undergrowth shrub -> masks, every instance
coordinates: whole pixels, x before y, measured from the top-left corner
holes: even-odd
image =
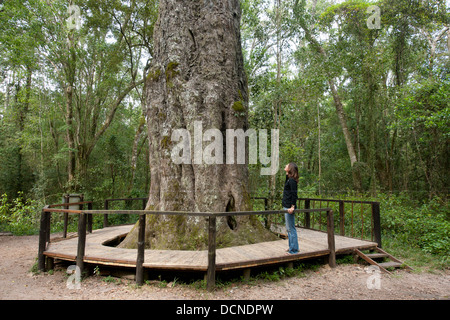
[[[448,202],[436,197],[426,203],[422,203],[400,196],[380,196],[382,231],[394,236],[405,245],[407,245],[420,248],[426,252],[448,258],[450,254],[450,223],[449,219],[450,213]]]
[[[3,194],[0,199],[0,227],[3,231],[7,231],[11,232],[15,235],[23,235],[36,233],[39,228],[39,218],[42,206],[37,200],[25,200],[23,197],[23,193],[19,193],[17,198],[13,199],[12,201],[8,201],[7,195]]]

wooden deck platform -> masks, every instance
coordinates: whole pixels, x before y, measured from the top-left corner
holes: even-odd
[[[327,243],[327,233],[308,229],[298,228],[300,253],[293,255],[287,255],[285,251],[288,247],[287,239],[241,246],[217,249],[216,254],[216,270],[220,271],[236,269],[244,269],[259,266],[291,262],[316,257],[325,256],[329,254]],[[132,229],[133,225],[115,226],[96,230],[87,235],[84,262],[94,264],[124,267],[136,267],[137,249],[124,249],[103,245],[109,241],[126,234]],[[156,250],[147,249],[145,253],[144,268],[150,269],[192,271],[207,271],[208,261],[208,251]],[[77,237],[52,241],[44,252],[45,256],[62,260],[76,261],[77,245]],[[363,250],[375,248],[377,243],[336,235],[335,240],[336,254],[351,252],[355,249]]]

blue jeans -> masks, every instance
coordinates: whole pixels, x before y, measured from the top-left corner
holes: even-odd
[[[297,232],[295,226],[295,216],[294,214],[290,214],[286,212],[285,215],[285,222],[288,235],[289,251],[290,254],[294,254],[299,252],[299,248],[298,241]],[[289,209],[287,208],[282,208],[287,211]]]

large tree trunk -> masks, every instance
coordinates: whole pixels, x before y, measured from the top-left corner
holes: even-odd
[[[170,137],[175,129],[187,129],[193,141],[200,128],[194,121],[200,121],[203,132],[208,129],[219,129],[223,135],[223,153],[227,150],[225,135],[226,129],[242,129],[246,131],[248,126],[247,117],[248,95],[247,80],[244,71],[240,40],[240,6],[238,0],[221,1],[213,0],[209,1],[161,0],[159,6],[159,16],[155,27],[153,63],[149,70],[146,83],[146,105],[144,111],[147,117],[150,157],[151,184],[147,210],[210,212],[251,210],[248,189],[248,169],[246,164],[226,164],[223,154],[223,164],[206,164],[198,152],[202,146],[191,144],[191,163],[176,164],[170,156],[175,143]],[[148,215],[147,220],[146,246],[158,249],[205,249],[208,237],[206,219],[199,217]],[[255,217],[231,217],[217,219],[217,245],[222,247],[274,239],[272,234],[265,230]],[[136,248],[137,231],[136,226],[121,244],[121,247]]]

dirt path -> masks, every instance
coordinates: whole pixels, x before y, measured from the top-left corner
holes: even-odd
[[[338,299],[377,300],[381,299],[386,300],[423,299],[427,300],[442,299],[450,299],[450,272],[443,272],[439,274],[398,272],[392,276],[381,274],[378,283],[376,278],[369,279],[372,275],[367,273],[362,265],[355,264],[349,265],[341,265],[334,269],[324,266],[316,271],[306,271],[303,277],[294,277],[275,282],[261,281],[251,284],[240,283],[220,289],[213,293],[191,287],[178,285],[161,287],[156,284],[145,285],[141,288],[136,288],[133,281],[125,280],[105,281],[102,277],[92,276],[82,281],[80,289],[70,289],[66,287],[67,277],[64,270],[56,271],[52,274],[45,274],[33,275],[29,270],[34,263],[37,254],[38,236],[0,236],[0,300],[12,299],[17,300],[47,300],[62,299],[69,300],[114,299],[154,299],[158,300],[169,299],[207,300],[218,299],[232,300],[236,299],[245,300],[249,299],[268,300],[327,300]]]

